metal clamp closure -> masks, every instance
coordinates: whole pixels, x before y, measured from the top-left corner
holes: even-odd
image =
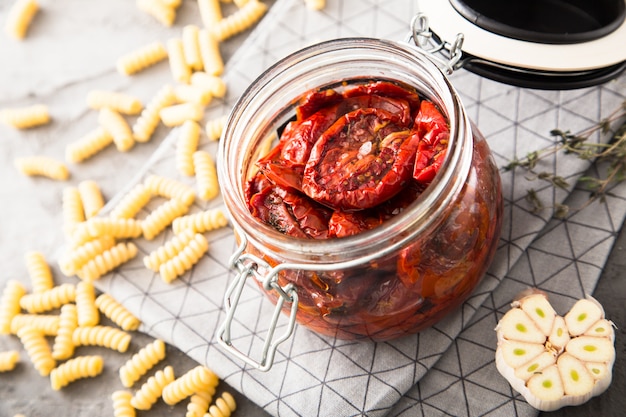
[[[463,33],[458,33],[453,43],[449,43],[439,38],[430,31],[428,17],[422,13],[418,13],[411,19],[411,31],[406,42],[413,43],[424,52],[449,75],[462,66],[462,48],[464,37]]]

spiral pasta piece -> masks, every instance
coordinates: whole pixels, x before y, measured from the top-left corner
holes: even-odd
[[[188,66],[194,70],[201,70],[203,66],[199,48],[198,36],[199,28],[194,25],[187,25],[183,28],[182,35],[183,50],[185,61]]]
[[[89,219],[82,227],[87,227],[90,236],[94,237],[111,236],[115,238],[138,238],[142,233],[142,222],[131,218],[96,217]]]
[[[67,276],[72,276],[89,261],[106,250],[112,248],[115,244],[115,240],[112,236],[106,235],[87,242],[66,252],[59,260],[59,265],[62,272]]]
[[[43,334],[32,326],[23,326],[17,333],[18,336],[35,368],[41,376],[48,376],[55,367],[56,363],[52,356],[50,348]]]
[[[143,233],[143,237],[147,240],[152,240],[177,218],[188,212],[189,206],[182,202],[181,200],[174,198],[162,204],[149,214],[141,223]]]
[[[142,11],[155,18],[158,22],[167,27],[171,27],[176,17],[176,12],[175,8],[169,6],[163,2],[155,0],[137,0],[136,4],[137,4],[138,9]]]
[[[96,325],[98,326],[78,327],[73,331],[72,339],[75,346],[98,346],[107,348],[118,351],[123,353],[127,351],[131,340],[131,335],[126,332],[110,326],[102,325]]]
[[[28,312],[34,314],[49,311],[60,307],[65,304],[75,301],[76,295],[76,288],[74,284],[65,283],[42,292],[38,293],[25,294],[20,300],[20,306]]]
[[[92,355],[88,356],[81,356],[71,359],[51,371],[50,376],[51,385],[52,389],[57,391],[75,381],[79,379],[94,377],[100,374],[103,370],[104,361],[102,357],[98,355]]]
[[[151,252],[143,258],[143,262],[146,267],[156,272],[158,272],[161,265],[171,259],[183,250],[185,247],[193,238],[195,234],[192,230],[185,229],[180,233],[178,233],[159,247]]]
[[[114,417],[136,417],[136,412],[134,408],[131,403],[133,396],[131,392],[124,390],[118,390],[114,391],[111,397],[113,404]]]
[[[78,326],[78,317],[76,305],[72,304],[67,304],[61,307],[59,326],[52,348],[52,357],[57,360],[64,360],[69,358],[74,354],[73,332]]]
[[[216,386],[219,381],[217,376],[210,370],[203,366],[199,365],[184,374],[165,387],[163,390],[162,397],[166,404],[170,405],[174,405],[197,392],[205,390],[212,386]]]
[[[113,138],[108,131],[100,126],[89,132],[75,142],[68,144],[65,150],[65,160],[72,163],[79,163],[90,158],[108,146],[113,143]]]
[[[250,28],[264,15],[267,10],[267,5],[264,3],[257,0],[249,0],[244,6],[232,14],[222,19],[222,20],[211,27],[211,31],[218,41],[223,41]]]
[[[120,368],[119,372],[120,380],[125,387],[130,387],[160,361],[165,358],[166,349],[165,344],[162,340],[157,339],[140,349],[136,354],[135,354]]]
[[[168,85],[164,85],[155,95],[148,104],[134,124],[132,129],[136,142],[146,142],[150,140],[160,120],[160,111],[165,108],[175,103],[176,98],[172,86]]]
[[[208,89],[198,87],[197,85],[185,84],[180,85],[176,86],[174,91],[177,101],[183,103],[195,103],[204,106],[208,105],[211,101],[213,97],[211,93]]]
[[[51,270],[42,253],[37,251],[26,252],[24,257],[28,274],[29,274],[32,283],[33,293],[40,293],[50,289],[54,286],[53,278]]]
[[[149,410],[162,394],[164,388],[175,380],[174,370],[173,370],[172,366],[166,366],[163,370],[159,370],[144,383],[131,400],[131,404],[135,409],[142,410]]]
[[[161,120],[165,126],[170,127],[178,126],[182,124],[187,120],[200,121],[204,115],[203,105],[199,103],[189,102],[185,103],[173,105],[163,108],[159,113]]]
[[[204,416],[215,417],[229,417],[236,408],[236,403],[232,395],[228,392],[224,392],[220,398],[216,399],[215,404],[209,407],[208,413]]]
[[[18,129],[26,129],[46,124],[50,122],[50,116],[47,105],[39,104],[31,106],[16,108],[8,108],[0,110],[0,123]]]
[[[207,121],[205,129],[207,136],[209,140],[216,141],[220,139],[222,132],[227,120],[228,116],[226,115]]]
[[[224,63],[219,46],[219,41],[215,35],[208,29],[203,29],[198,32],[198,40],[199,48],[205,74],[206,73],[213,76],[218,76],[222,74],[224,70]]]
[[[197,149],[200,137],[200,125],[194,121],[189,120],[189,121],[184,122],[180,130],[180,134],[176,146],[176,165],[179,171],[184,175],[191,176],[195,174],[193,159],[193,154]]]
[[[185,417],[203,417],[208,410],[216,390],[214,386],[210,386],[205,390],[199,391],[192,395],[188,404],[187,405],[187,411]]]
[[[14,39],[21,40],[25,37],[32,20],[39,9],[38,3],[34,0],[17,0],[10,9],[5,26],[5,32]]]
[[[317,10],[315,11],[322,10],[326,5],[326,0],[304,0],[306,7],[310,9],[311,10]]]
[[[221,98],[225,96],[227,88],[226,84],[222,78],[216,75],[212,75],[206,72],[194,72],[191,77],[191,85],[196,86],[200,88],[205,89],[209,91],[213,97],[217,97]]]
[[[94,217],[104,206],[104,200],[100,188],[96,182],[92,180],[85,180],[78,183],[78,188],[84,208],[85,217],[88,219]]]
[[[6,285],[2,293],[2,297],[0,299],[0,334],[4,334],[7,335],[11,333],[11,323],[14,317],[20,313],[21,309],[20,303],[22,297],[26,294],[26,290],[20,282],[15,280],[9,280]]]
[[[66,187],[63,191],[62,200],[63,228],[65,235],[69,238],[71,237],[77,225],[81,223],[85,220],[83,205],[81,197],[77,187]]]
[[[15,167],[23,174],[29,176],[41,176],[56,180],[67,180],[70,175],[68,168],[65,164],[52,158],[44,156],[32,156],[28,157],[15,158]]]
[[[60,317],[56,315],[28,314],[17,314],[11,322],[11,333],[17,334],[19,330],[24,327],[29,326],[34,328],[45,336],[55,336],[57,335],[60,323]]]
[[[105,108],[109,108],[120,113],[131,115],[139,114],[143,110],[143,105],[140,99],[134,96],[124,93],[101,90],[91,90],[87,96],[87,103],[88,107],[98,110]]]
[[[168,53],[171,74],[174,80],[181,83],[188,83],[191,75],[191,69],[188,65],[185,59],[182,39],[176,38],[172,38],[167,41],[166,45]]]
[[[212,157],[207,151],[196,151],[193,155],[196,183],[197,181],[198,196],[203,200],[207,201],[216,197],[219,193],[219,185],[216,167]]]
[[[130,242],[126,243],[122,242],[103,252],[85,264],[81,269],[77,271],[77,276],[82,279],[88,281],[93,281],[99,278],[105,274],[113,270],[124,263],[135,257],[138,251],[136,246]]]
[[[209,28],[219,22],[223,18],[220,5],[219,0],[198,0],[198,8],[202,22],[205,28]]]
[[[151,192],[144,184],[140,183],[134,186],[128,193],[124,195],[111,211],[109,216],[112,218],[124,218],[128,219],[133,218],[137,215],[142,208],[146,206],[152,197]]]
[[[7,372],[13,370],[16,366],[19,361],[20,357],[19,352],[15,350],[0,352],[0,372]]]
[[[114,323],[118,325],[123,330],[128,331],[137,330],[142,322],[136,317],[114,298],[110,295],[105,293],[99,295],[95,302],[96,306],[100,311]]]
[[[183,250],[171,259],[159,266],[159,273],[164,282],[170,283],[193,267],[208,250],[208,241],[202,234],[196,234],[194,237]]]
[[[78,326],[95,326],[100,322],[99,311],[96,306],[95,301],[95,288],[91,282],[81,281],[76,286],[76,304],[78,316]]]
[[[113,138],[113,142],[118,150],[122,152],[125,152],[131,149],[134,145],[135,141],[130,127],[126,121],[121,115],[121,114],[109,108],[104,108],[99,111],[98,121],[99,125],[105,129]]]
[[[224,227],[228,224],[228,220],[222,209],[218,208],[210,209],[200,212],[180,217],[174,220],[172,227],[175,234],[178,234],[189,229],[196,233],[203,233]]]
[[[195,201],[195,194],[193,189],[189,186],[179,181],[169,178],[156,175],[151,175],[145,179],[144,183],[149,190],[155,195],[166,198],[171,199],[177,198],[189,206]]]
[[[167,50],[161,41],[155,41],[128,53],[118,58],[116,65],[118,72],[124,75],[131,75],[141,71],[167,58]]]

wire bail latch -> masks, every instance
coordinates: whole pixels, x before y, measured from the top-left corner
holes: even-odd
[[[411,31],[406,42],[413,43],[425,53],[449,75],[462,66],[461,59],[463,55],[462,48],[464,37],[463,33],[458,33],[454,41],[451,43],[444,41],[438,37],[430,30],[428,18],[424,13],[418,13],[411,19]]]

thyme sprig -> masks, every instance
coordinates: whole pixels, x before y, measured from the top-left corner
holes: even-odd
[[[503,169],[509,171],[519,168],[527,171],[526,179],[544,181],[557,188],[568,189],[570,185],[566,178],[544,171],[537,171],[537,166],[541,160],[558,152],[574,156],[580,159],[593,161],[600,166],[606,166],[606,173],[600,177],[584,176],[578,178],[578,183],[591,193],[587,202],[579,210],[597,200],[604,201],[613,185],[623,182],[626,178],[626,99],[610,115],[580,132],[573,135],[569,130],[552,129],[549,134],[557,139],[553,145],[545,149],[529,152],[524,158],[511,160]],[[536,212],[549,208],[553,209],[553,215],[558,218],[564,218],[571,211],[569,206],[558,204],[552,207],[546,207],[539,198],[536,191],[532,188],[527,191],[526,199]],[[598,132],[603,135],[611,135],[606,143],[596,143],[587,141],[590,137]],[[611,127],[615,125],[619,125],[615,130]]]

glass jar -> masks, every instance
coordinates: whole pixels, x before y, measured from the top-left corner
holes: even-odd
[[[273,65],[249,87],[234,107],[223,132],[218,155],[218,173],[222,192],[240,247],[230,263],[240,273],[226,296],[227,318],[219,336],[223,345],[230,346],[230,324],[244,280],[251,275],[271,299],[299,323],[318,333],[344,339],[388,340],[417,332],[439,321],[465,300],[480,281],[493,258],[500,234],[502,207],[500,178],[486,142],[469,120],[458,95],[445,75],[422,51],[408,44],[368,38],[330,40],[301,50]],[[357,80],[386,80],[410,86],[440,109],[450,123],[450,137],[446,158],[434,180],[409,207],[380,226],[352,236],[322,240],[304,239],[287,236],[264,224],[251,215],[245,197],[246,182],[256,171],[255,162],[276,139],[278,130],[293,117],[298,100],[306,93],[315,88],[332,88]]]

